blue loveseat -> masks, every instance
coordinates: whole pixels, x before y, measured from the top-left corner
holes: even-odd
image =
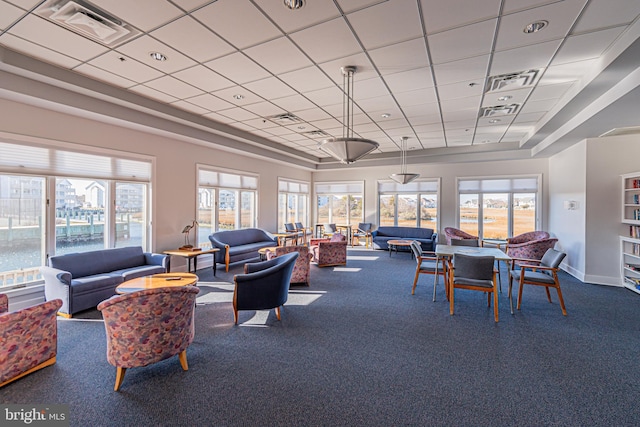
[[[215,232],[209,236],[213,248],[218,248],[221,250],[214,254],[214,262],[219,263],[224,263],[227,273],[230,263],[260,258],[258,250],[265,247],[272,247],[277,246],[277,239],[273,236],[261,229],[252,228],[233,230]]]
[[[146,253],[139,247],[128,247],[100,250],[54,256],[49,259],[49,266],[40,267],[40,271],[45,281],[45,297],[47,301],[59,298],[64,302],[58,313],[65,317],[69,317],[78,312],[95,307],[102,301],[113,296],[117,286],[127,280],[148,275],[163,273],[167,271],[169,256],[160,254]]]
[[[388,246],[387,241],[392,239],[401,240],[415,240],[420,242],[422,247],[423,251],[434,251],[437,243],[437,233],[434,233],[434,230],[429,228],[401,227],[382,226],[371,233],[373,248],[387,250]]]

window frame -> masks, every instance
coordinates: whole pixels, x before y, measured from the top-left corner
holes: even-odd
[[[328,181],[320,182],[314,183],[314,216],[316,224],[320,224],[318,221],[318,198],[321,196],[347,196],[346,211],[346,224],[356,225],[364,220],[365,194],[365,181]],[[352,196],[358,196],[362,199],[361,206],[362,215],[357,220],[351,216],[351,205]],[[332,216],[332,205],[329,209],[329,223],[334,223]]]
[[[440,228],[441,192],[441,178],[424,178],[415,180],[407,184],[400,184],[391,180],[378,180],[377,187],[377,217],[378,225],[381,225],[381,196],[393,196],[395,201],[394,212],[394,226],[398,226],[398,201],[400,195],[416,195],[416,228],[432,228],[422,226],[421,209],[421,204],[422,196],[430,194],[434,194],[437,200],[436,213],[436,224],[434,228],[434,232],[438,233]],[[433,185],[434,189],[430,189]]]
[[[284,231],[284,223],[288,222],[288,208],[286,213],[281,212],[280,198],[282,194],[285,197],[287,205],[290,196],[297,196],[295,197],[305,196],[306,205],[304,209],[303,218],[297,217],[298,221],[308,228],[310,227],[310,211],[311,189],[311,185],[309,181],[298,180],[282,177],[278,177],[277,208],[277,218],[278,224],[276,228],[280,231]],[[297,185],[301,189],[298,191],[294,191]],[[298,198],[298,205],[300,202]]]

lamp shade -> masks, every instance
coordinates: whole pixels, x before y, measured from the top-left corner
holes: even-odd
[[[323,140],[318,147],[326,153],[337,159],[342,163],[347,164],[353,163],[379,147],[378,143],[371,140],[359,138],[332,138]]]
[[[406,184],[414,180],[420,176],[420,174],[412,173],[396,173],[390,175],[390,178],[395,181],[401,184]]]

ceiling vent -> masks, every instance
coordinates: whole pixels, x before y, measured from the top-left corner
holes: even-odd
[[[298,117],[290,113],[285,113],[281,114],[269,117],[269,120],[283,125],[288,125],[301,122],[302,120]]]
[[[328,133],[322,130],[315,130],[311,131],[304,133],[305,135],[310,137],[311,138],[326,138],[330,136]]]
[[[480,111],[480,117],[486,118],[491,117],[502,116],[516,114],[519,109],[520,104],[512,104],[508,105],[501,105],[497,106],[483,107]]]
[[[490,92],[508,89],[516,89],[533,85],[538,75],[540,70],[529,70],[523,72],[499,75],[490,77],[489,80],[486,92]]]
[[[87,2],[78,0],[74,1],[70,0],[48,0],[35,11],[36,14],[79,34],[108,46],[111,46],[115,44],[131,38],[140,33],[120,20],[112,16],[95,6]]]

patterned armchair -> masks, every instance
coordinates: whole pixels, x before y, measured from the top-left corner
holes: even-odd
[[[309,286],[310,268],[310,263],[312,255],[307,246],[285,246],[283,247],[276,247],[274,252],[269,251],[267,255],[267,259],[271,259],[292,252],[298,252],[299,256],[296,260],[290,282],[292,284],[302,283]]]
[[[55,364],[57,351],[57,322],[56,313],[62,305],[62,300],[56,299],[14,312],[8,312],[8,299],[6,295],[0,293],[0,387],[42,368]]]
[[[513,258],[517,258],[535,260],[541,260],[547,249],[553,249],[558,239],[550,237],[549,233],[542,231],[534,231],[526,233],[507,239],[507,254]]]
[[[310,246],[313,256],[312,261],[317,263],[318,267],[341,265],[346,265],[347,259],[347,241],[346,237],[340,233],[336,233],[329,239],[311,239],[309,246]]]
[[[195,331],[193,320],[196,297],[200,290],[194,286],[149,289],[112,297],[100,303],[97,307],[102,313],[106,330],[107,344],[107,361],[117,368],[114,390],[118,392],[128,368],[146,366],[164,360],[177,354],[183,370],[188,370],[186,350],[193,340]]]
[[[470,239],[478,239],[478,236],[474,236],[459,229],[452,227],[446,227],[444,228],[447,245],[451,245],[451,240]]]

